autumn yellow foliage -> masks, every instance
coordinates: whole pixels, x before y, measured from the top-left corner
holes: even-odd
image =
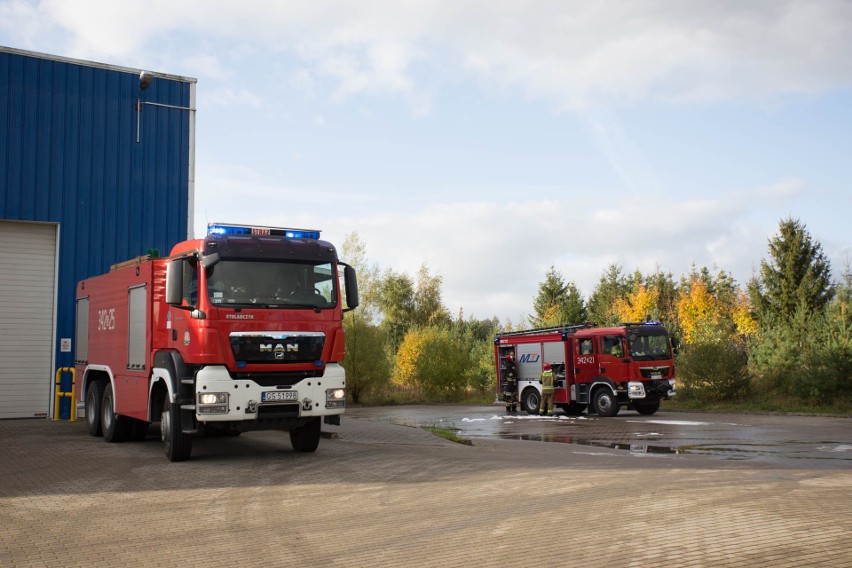
[[[405,337],[400,345],[396,354],[396,360],[395,371],[392,375],[391,382],[398,385],[407,385],[409,386],[414,384],[418,363],[423,352],[426,341],[425,335],[418,330],[411,330]]]
[[[752,306],[747,294],[745,291],[739,291],[733,311],[732,317],[738,333],[747,337],[754,337],[758,335],[758,322],[752,314]]]
[[[633,289],[626,297],[616,299],[614,303],[614,310],[622,321],[631,322],[643,321],[655,311],[659,296],[659,291],[641,284],[636,284]]]
[[[681,290],[677,306],[679,322],[683,333],[684,341],[691,344],[697,339],[699,330],[706,326],[718,324],[721,317],[720,303],[712,296],[706,284],[700,280],[694,279],[689,286]]]

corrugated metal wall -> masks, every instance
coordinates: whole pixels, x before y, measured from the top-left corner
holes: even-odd
[[[58,296],[56,340],[74,337],[74,299],[76,281],[107,271],[110,265],[145,253],[148,248],[156,248],[166,255],[173,244],[186,238],[189,232],[194,134],[190,111],[143,104],[137,144],[137,99],[140,95],[139,71],[42,55],[0,47],[0,219],[59,223],[60,230],[57,292]],[[195,79],[158,74],[149,88],[141,93],[141,101],[184,107],[194,104]],[[56,352],[56,366],[73,366],[71,354]]]

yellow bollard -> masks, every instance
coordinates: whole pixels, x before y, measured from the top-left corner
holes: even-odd
[[[70,397],[71,401],[70,406],[70,421],[76,421],[76,402],[74,398],[76,371],[74,367],[62,367],[57,369],[55,376],[55,391],[54,416],[54,420],[59,420],[60,406],[60,401],[61,397]],[[71,392],[61,390],[61,374],[64,372],[71,372]]]

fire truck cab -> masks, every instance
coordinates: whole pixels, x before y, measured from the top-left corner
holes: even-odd
[[[495,338],[495,354],[499,378],[500,361],[510,352],[517,362],[518,394],[522,409],[530,414],[537,413],[541,399],[540,377],[543,363],[550,363],[556,377],[554,404],[570,415],[577,415],[587,410],[600,416],[613,417],[624,407],[648,416],[657,413],[661,401],[676,395],[674,365],[671,342],[666,327],[654,322],[641,322],[601,328],[589,324],[570,325],[497,334]]]

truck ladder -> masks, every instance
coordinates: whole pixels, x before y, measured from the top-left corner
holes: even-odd
[[[506,337],[513,337],[531,335],[536,335],[546,333],[572,333],[581,329],[595,326],[595,324],[590,322],[586,322],[582,324],[564,324],[559,326],[533,329],[510,332],[497,333],[497,338]]]

